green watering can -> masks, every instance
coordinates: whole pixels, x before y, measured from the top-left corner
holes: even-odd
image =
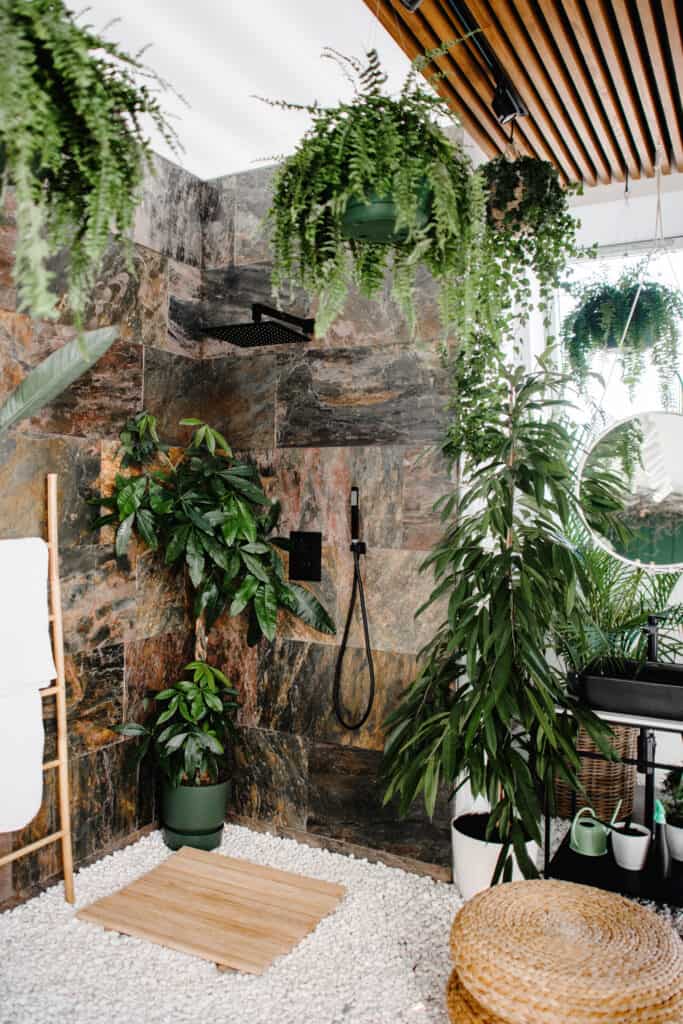
[[[610,829],[598,819],[592,807],[583,807],[578,811],[573,820],[570,833],[570,848],[575,852],[585,856],[597,857],[607,854],[607,842]],[[610,819],[610,826],[614,825],[623,801],[619,800]]]

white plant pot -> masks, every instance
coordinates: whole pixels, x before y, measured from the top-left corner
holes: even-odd
[[[672,859],[679,861],[683,861],[683,828],[666,823],[666,836],[669,849]]]
[[[486,841],[467,835],[458,829],[457,822],[462,819],[454,818],[451,824],[452,833],[453,879],[464,900],[468,900],[478,893],[490,887],[501,850],[502,844]],[[533,840],[526,844],[527,855],[536,864],[540,848]],[[513,867],[512,880],[521,880],[524,876],[513,854]]]
[[[638,835],[624,835],[621,830],[625,828],[625,822],[619,822],[614,825],[619,831],[611,831],[612,852],[617,865],[625,870],[636,871],[641,871],[645,866],[650,848],[651,838],[651,833],[645,826],[632,824],[631,829],[638,832]]]

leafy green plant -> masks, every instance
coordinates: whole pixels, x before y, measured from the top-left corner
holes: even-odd
[[[513,307],[523,323],[532,311],[532,274],[537,279],[540,291],[540,306],[548,326],[555,291],[560,284],[568,261],[574,258],[593,254],[593,250],[579,246],[576,235],[579,223],[569,209],[568,198],[582,189],[577,183],[562,187],[556,168],[550,162],[518,155],[513,161],[502,155],[486,164],[479,170],[483,175],[487,192],[486,220],[487,265],[498,269],[488,271],[497,278],[490,281],[486,288],[493,289],[498,307],[506,313]]]
[[[386,78],[374,49],[366,54],[367,64],[330,52],[355,84],[355,95],[350,102],[331,107],[268,101],[286,110],[306,110],[314,122],[293,155],[284,161],[276,173],[269,219],[273,230],[274,269],[273,286],[276,294],[286,285],[296,285],[317,296],[316,331],[323,335],[341,310],[352,281],[368,298],[377,295],[383,284],[385,270],[391,266],[394,296],[413,331],[416,325],[412,290],[417,266],[421,261],[440,282],[441,315],[445,328],[464,338],[471,334],[477,259],[483,229],[484,195],[480,178],[472,173],[471,164],[460,145],[446,136],[437,119],[454,117],[444,99],[418,85],[418,75],[435,56],[455,44],[447,44],[414,63],[397,99],[385,92]],[[395,240],[384,245],[346,236],[344,220],[350,201],[368,202],[375,198],[392,198],[396,209]],[[426,223],[423,199],[428,196]]]
[[[160,451],[166,451],[169,447],[161,444],[158,433],[156,417],[143,411],[129,418],[119,436],[122,454],[121,464],[123,468],[143,466],[154,460]]]
[[[0,36],[3,42],[3,58],[0,64],[0,170],[16,191],[17,246],[14,270],[21,307],[36,317],[54,316],[55,298],[50,289],[52,277],[45,260],[64,247],[69,253],[69,303],[78,323],[101,256],[110,240],[110,232],[125,239],[132,224],[145,162],[151,162],[151,150],[142,125],[147,117],[170,145],[175,147],[175,136],[164,116],[155,93],[166,85],[136,58],[81,24],[60,0],[4,0],[0,5]]]
[[[679,292],[655,281],[641,280],[639,269],[625,271],[614,284],[601,278],[572,289],[578,305],[565,319],[562,326],[562,334],[569,363],[579,385],[585,384],[593,352],[608,349],[618,349],[623,379],[633,394],[645,367],[645,354],[649,351],[659,379],[661,399],[665,408],[674,405],[678,379],[680,326],[683,315],[683,298]]]
[[[288,540],[271,536],[279,518],[280,506],[264,495],[255,466],[235,458],[225,438],[216,430],[196,419],[185,419],[181,423],[195,428],[190,443],[172,462],[158,445],[160,467],[129,476],[117,475],[112,495],[93,499],[110,511],[97,519],[97,526],[110,524],[116,527],[115,548],[118,558],[125,555],[135,533],[149,549],[160,552],[166,565],[182,568],[194,598],[197,661],[203,657],[207,630],[226,607],[233,616],[245,611],[249,618],[248,642],[253,645],[264,635],[271,640],[275,637],[278,608],[285,608],[319,631],[335,633],[334,623],[310,590],[286,580],[279,549],[287,548]],[[149,419],[144,439],[153,442]],[[134,445],[128,444],[127,455],[132,462]]]
[[[504,843],[495,878],[511,870],[511,847],[525,875],[536,874],[524,845],[529,838],[540,841],[541,789],[551,792],[555,774],[580,789],[575,736],[580,724],[609,757],[608,729],[569,692],[565,675],[545,653],[559,622],[576,619],[579,555],[565,533],[576,510],[571,457],[574,440],[569,430],[550,414],[566,405],[562,393],[567,378],[551,371],[546,359],[535,374],[505,366],[500,358],[491,360],[480,385],[487,401],[477,408],[477,431],[466,421],[443,446],[450,458],[462,457],[464,485],[441,501],[444,535],[422,567],[433,568],[436,586],[424,608],[444,600],[447,605],[445,619],[421,654],[422,668],[388,719],[384,759],[387,801],[397,796],[402,813],[422,794],[431,814],[442,782],[453,788],[468,780],[474,795],[484,795],[491,804],[487,836],[499,835]],[[464,364],[456,360],[453,369],[457,395]]]
[[[663,802],[665,807],[667,823],[675,827],[683,828],[683,767],[670,770],[663,783],[664,797]]]
[[[146,707],[152,699],[160,706],[153,720],[147,724],[128,722],[116,727],[116,731],[126,736],[142,738],[136,756],[141,760],[151,750],[162,772],[172,786],[216,783],[225,773],[224,766],[228,743],[235,736],[234,717],[238,706],[236,691],[221,671],[201,661],[194,661],[185,666],[184,673],[192,678],[183,678],[160,692],[152,692],[145,700]]]

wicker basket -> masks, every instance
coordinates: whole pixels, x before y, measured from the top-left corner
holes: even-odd
[[[597,816],[605,821],[610,819],[617,803],[621,799],[620,818],[632,814],[636,776],[636,766],[590,758],[582,758],[579,777],[585,789],[585,795],[576,793],[576,807],[589,806],[595,810]],[[632,758],[636,756],[638,731],[633,727],[613,726],[612,745],[620,756]],[[556,815],[565,818],[572,818],[572,789],[558,778],[555,783]],[[577,743],[577,751],[600,752],[584,730],[580,728]]]

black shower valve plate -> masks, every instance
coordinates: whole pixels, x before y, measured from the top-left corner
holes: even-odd
[[[313,531],[291,531],[290,536],[289,569],[289,580],[317,582],[321,581],[322,557],[322,533]]]

